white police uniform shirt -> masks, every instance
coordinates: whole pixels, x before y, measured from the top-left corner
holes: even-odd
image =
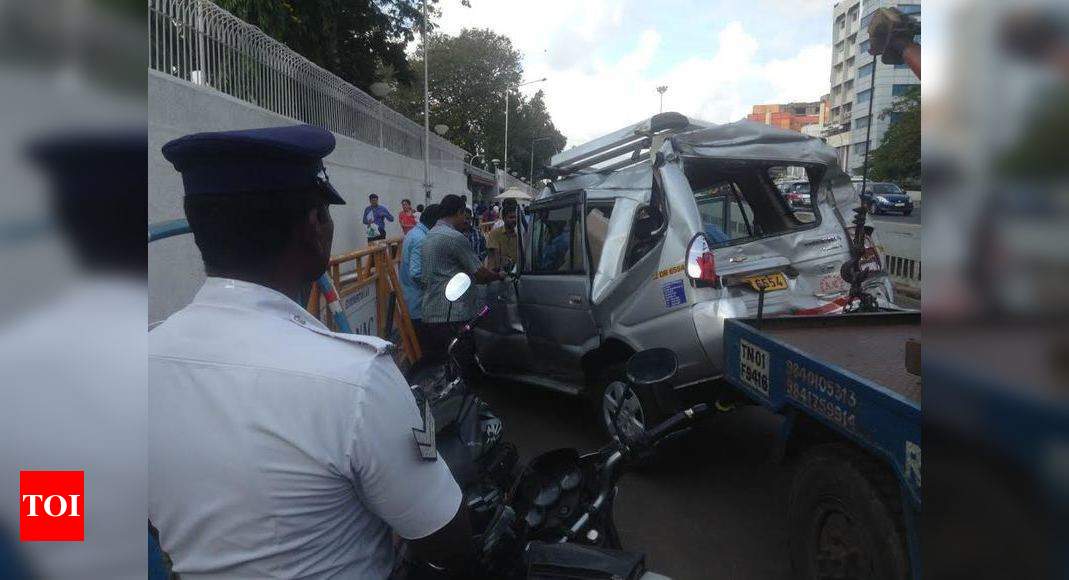
[[[390,530],[407,539],[423,538],[443,528],[458,512],[462,494],[443,460],[422,461],[412,431],[424,426],[411,391],[387,352],[389,343],[373,337],[332,333],[289,298],[269,288],[241,281],[209,277],[190,305],[170,317],[149,334],[149,518],[160,531],[162,546],[183,578],[385,578],[395,562]]]

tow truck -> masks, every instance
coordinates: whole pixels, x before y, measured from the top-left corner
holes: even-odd
[[[724,321],[724,367],[726,383],[750,400],[785,418],[781,432],[782,452],[797,459],[788,508],[791,562],[799,578],[920,578],[921,446],[920,312],[877,312],[814,316],[732,319]]]

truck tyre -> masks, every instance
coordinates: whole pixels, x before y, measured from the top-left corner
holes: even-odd
[[[657,403],[656,398],[650,389],[632,385],[627,381],[624,364],[618,364],[609,367],[600,374],[591,391],[591,400],[601,428],[609,438],[615,437],[615,428],[611,423],[612,411],[621,400],[633,411],[635,416],[647,429],[658,424],[665,419],[666,415]]]
[[[800,461],[791,486],[788,516],[791,561],[796,577],[807,580],[844,579],[898,580],[909,578],[910,569],[898,482],[883,465],[846,444],[833,443],[816,446],[808,451]]]

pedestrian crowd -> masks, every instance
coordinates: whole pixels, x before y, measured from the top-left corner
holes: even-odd
[[[430,205],[422,211],[419,223],[405,235],[399,267],[404,296],[425,357],[430,361],[440,360],[445,354],[446,347],[459,326],[472,317],[478,311],[478,290],[473,286],[458,300],[452,303],[446,301],[444,289],[450,278],[461,272],[470,276],[477,285],[504,280],[505,274],[517,260],[518,250],[516,229],[518,208],[514,203],[502,210],[505,220],[500,227],[492,230],[485,236],[474,220],[475,212],[467,206],[463,197],[449,194],[437,204]]]
[[[456,326],[475,314],[478,291],[474,287],[452,306],[444,299],[444,286],[458,272],[468,273],[478,285],[502,279],[518,260],[517,232],[519,207],[515,200],[505,200],[504,204],[478,204],[474,209],[470,207],[466,196],[447,195],[437,204],[413,206],[410,199],[403,199],[396,219],[400,226],[403,238],[399,271],[399,277],[407,307],[425,356],[432,360],[443,355],[446,344],[456,331]],[[379,203],[379,195],[372,193],[362,219],[369,243],[386,240],[386,223],[395,219],[388,209]],[[491,224],[487,234],[480,225]]]

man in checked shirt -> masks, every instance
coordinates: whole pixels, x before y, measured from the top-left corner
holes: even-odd
[[[463,272],[472,277],[476,283],[484,284],[504,279],[504,274],[487,269],[473,250],[468,238],[460,231],[467,219],[467,212],[461,197],[454,195],[446,195],[439,204],[439,219],[424,241],[422,252],[422,274],[425,285],[422,304],[424,335],[421,339],[421,346],[427,359],[435,361],[444,358],[449,341],[461,325],[476,314],[476,301],[477,291],[472,287],[452,305],[445,299],[445,286],[456,273]]]

